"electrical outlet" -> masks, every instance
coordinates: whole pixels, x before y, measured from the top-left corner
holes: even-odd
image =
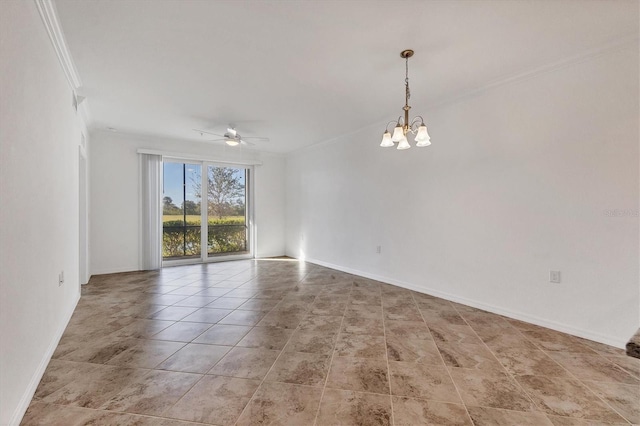
[[[64,271],[61,271],[58,278],[58,285],[61,286],[64,284]]]
[[[560,283],[561,281],[561,272],[559,271],[550,271],[549,276],[549,282],[554,283]]]
[[[379,245],[377,246],[376,247],[376,253],[379,254],[381,253],[381,246]]]

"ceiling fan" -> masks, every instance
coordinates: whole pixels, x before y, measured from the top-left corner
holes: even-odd
[[[268,142],[270,139],[267,137],[244,137],[239,134],[233,125],[229,125],[226,132],[222,135],[203,130],[197,129],[192,129],[204,136],[205,134],[219,137],[221,139],[217,139],[209,140],[212,142],[224,141],[227,145],[232,146],[245,145],[250,146],[254,146],[256,142]]]

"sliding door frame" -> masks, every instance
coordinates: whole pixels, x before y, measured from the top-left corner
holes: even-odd
[[[241,164],[230,162],[219,162],[204,160],[195,160],[192,158],[183,158],[171,156],[163,156],[163,162],[181,162],[191,164],[196,164],[201,166],[201,188],[207,188],[208,184],[208,166],[221,167],[228,167],[241,169],[245,169],[245,223],[247,227],[247,253],[211,256],[208,253],[208,207],[207,209],[208,198],[205,191],[201,195],[201,248],[200,258],[168,260],[162,260],[162,267],[166,267],[202,263],[211,263],[225,261],[249,259],[255,258],[255,237],[254,214],[254,178],[255,174],[253,165]]]

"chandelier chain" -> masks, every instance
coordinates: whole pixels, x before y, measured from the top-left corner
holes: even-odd
[[[408,106],[408,101],[410,97],[409,81],[408,74],[408,57],[405,58],[406,64],[405,82],[406,88],[406,103]]]
[[[408,59],[414,55],[414,51],[410,49],[401,51],[400,56],[405,59],[405,104],[403,108],[403,115],[399,116],[397,120],[391,121],[386,126],[380,145],[382,147],[393,147],[396,142],[398,145],[397,150],[405,150],[411,147],[406,137],[415,135],[416,147],[423,147],[431,145],[430,138],[424,120],[421,116],[415,116],[411,122],[409,113],[412,106],[409,106],[410,93],[408,69]],[[389,125],[395,123],[392,136],[389,130]]]

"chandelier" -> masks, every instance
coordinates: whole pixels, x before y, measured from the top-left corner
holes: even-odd
[[[411,108],[408,104],[410,94],[408,72],[408,59],[414,55],[414,51],[409,49],[401,52],[400,56],[405,59],[406,63],[405,88],[405,94],[404,119],[401,115],[397,121],[391,121],[388,123],[382,138],[381,147],[393,147],[394,143],[398,143],[397,150],[409,149],[411,146],[408,141],[407,134],[415,135],[416,147],[422,147],[431,145],[430,138],[427,131],[427,128],[421,116],[416,116],[413,121],[409,121],[409,111]],[[392,135],[389,131],[389,124],[396,123]]]

